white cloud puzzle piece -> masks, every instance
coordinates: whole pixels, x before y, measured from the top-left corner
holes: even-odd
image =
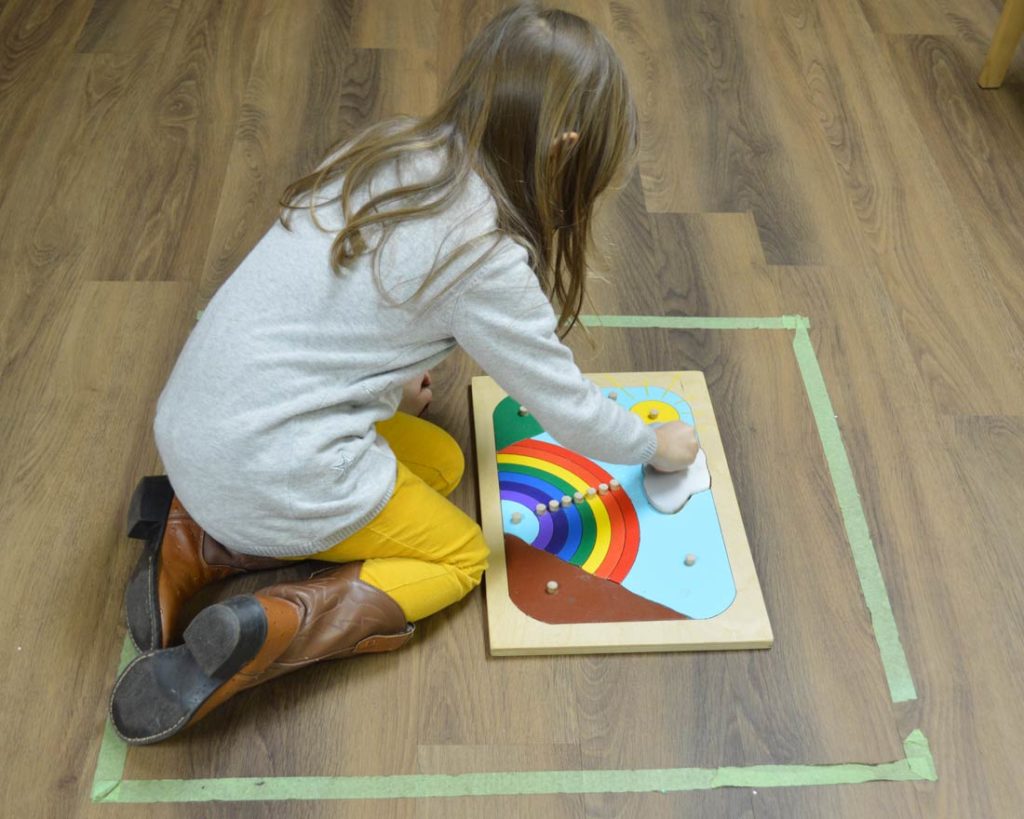
[[[711,478],[704,449],[700,449],[693,464],[685,470],[669,473],[656,471],[647,466],[644,467],[643,487],[648,500],[655,510],[664,514],[671,515],[681,511],[693,495],[711,488]]]

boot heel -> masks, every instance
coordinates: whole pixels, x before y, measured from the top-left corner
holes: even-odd
[[[203,610],[190,624],[184,633],[184,642],[192,656],[205,673],[211,678],[226,679],[232,676],[258,653],[266,638],[267,630],[267,617],[260,603],[252,595],[243,595],[211,606]]]
[[[133,539],[147,540],[159,531],[166,519],[173,497],[173,490],[167,476],[148,476],[141,479],[133,493],[130,503],[127,522],[128,536]]]

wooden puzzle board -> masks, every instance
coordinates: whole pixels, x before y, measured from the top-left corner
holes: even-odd
[[[677,515],[664,515],[652,509],[643,491],[641,467],[594,462],[560,447],[490,377],[474,377],[472,387],[482,527],[492,553],[485,581],[491,653],[495,655],[744,649],[770,647],[773,638],[704,377],[701,372],[652,372],[587,375],[612,399],[650,423],[679,418],[694,425],[711,474],[711,490],[697,495]],[[533,511],[533,503],[616,479],[617,488],[542,515]],[[549,594],[546,585],[555,580],[558,590]]]

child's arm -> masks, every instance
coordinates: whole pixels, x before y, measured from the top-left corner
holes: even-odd
[[[541,425],[557,442],[586,456],[612,463],[635,464],[651,462],[659,448],[658,434],[635,415],[604,396],[599,388],[581,374],[569,349],[557,338],[555,314],[526,261],[525,251],[515,245],[515,250],[503,250],[453,301],[449,330],[460,346],[515,399],[527,407]]]

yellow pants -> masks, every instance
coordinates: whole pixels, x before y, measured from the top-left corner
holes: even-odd
[[[465,466],[460,446],[441,428],[419,418],[400,412],[390,420],[377,424],[377,432],[385,438],[398,460],[397,481],[393,496],[382,511],[361,530],[332,547],[311,557],[332,562],[364,561],[359,579],[387,593],[400,605],[409,621],[417,621],[461,599],[478,584],[487,565],[488,548],[478,524],[445,498],[461,481]]]

